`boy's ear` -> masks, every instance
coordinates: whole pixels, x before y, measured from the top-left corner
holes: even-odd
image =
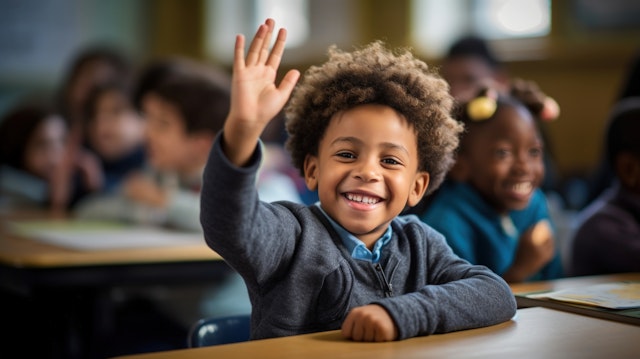
[[[304,163],[304,173],[305,183],[307,187],[311,192],[317,190],[318,181],[317,180],[317,176],[318,166],[317,162],[318,160],[316,156],[306,155]]]
[[[418,204],[423,197],[428,187],[430,180],[430,176],[428,172],[425,171],[421,171],[416,174],[412,187],[409,193],[409,197],[407,203],[408,207],[412,207]]]

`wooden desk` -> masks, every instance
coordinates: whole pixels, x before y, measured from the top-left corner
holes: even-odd
[[[397,342],[379,343],[358,343],[342,339],[339,332],[335,331],[217,346],[118,357],[126,359],[249,358],[296,358],[315,359],[362,358],[366,359],[389,358],[556,358],[637,358],[640,350],[640,327],[567,313],[544,308],[519,309],[514,320],[490,327],[425,337],[419,337]]]
[[[555,280],[511,284],[510,286],[513,293],[518,294],[543,291],[552,291],[584,286],[622,281],[640,281],[640,273],[619,273],[621,274],[600,275],[564,278]]]
[[[0,217],[0,292],[32,304],[27,310],[53,328],[53,333],[41,333],[56,342],[56,352],[49,357],[72,358],[94,357],[86,351],[95,349],[102,338],[111,334],[108,322],[111,309],[110,291],[116,286],[163,285],[179,285],[214,283],[224,277],[230,270],[222,258],[206,246],[205,242],[194,245],[171,247],[85,251],[74,250],[44,243],[31,239],[17,236],[8,230],[6,221],[17,219],[44,219],[40,214]]]

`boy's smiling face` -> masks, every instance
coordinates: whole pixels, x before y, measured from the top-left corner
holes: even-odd
[[[335,115],[331,120],[320,142],[317,156],[308,155],[305,161],[305,179],[308,187],[313,190],[317,189],[322,208],[329,216],[362,241],[370,248],[386,230],[391,220],[399,214],[407,205],[412,206],[416,205],[426,190],[429,180],[428,173],[418,171],[417,137],[414,130],[402,116],[390,107],[376,104],[367,104],[358,106]]]

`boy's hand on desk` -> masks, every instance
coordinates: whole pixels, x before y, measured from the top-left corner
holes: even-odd
[[[524,280],[537,272],[553,258],[555,253],[555,247],[553,235],[549,222],[546,220],[541,220],[521,235],[513,265],[504,275],[504,279],[509,282],[519,282]]]
[[[372,304],[355,308],[350,311],[342,325],[342,333],[343,337],[356,341],[379,342],[396,340],[398,332],[394,322],[386,310],[382,307],[376,304]]]
[[[245,40],[243,35],[237,35],[235,47],[230,111],[224,126],[224,151],[228,158],[235,164],[241,166],[248,161],[255,148],[258,139],[267,124],[281,111],[289,97],[300,75],[298,70],[290,70],[285,76],[277,88],[275,82],[277,73],[284,50],[286,37],[286,30],[282,29],[278,31],[276,42],[270,52],[269,48],[275,24],[272,19],[268,19],[258,29],[250,45],[245,59],[244,49]]]

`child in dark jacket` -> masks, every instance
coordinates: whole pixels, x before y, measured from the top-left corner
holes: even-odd
[[[569,269],[571,275],[590,275],[640,271],[640,97],[628,97],[618,102],[612,109],[605,137],[606,160],[615,176],[613,184],[580,213],[577,231],[570,245],[571,251]]]
[[[299,78],[299,71],[290,70],[276,87],[275,79],[284,47],[286,30],[280,29],[273,49],[268,49],[275,22],[269,18],[258,30],[245,58],[243,35],[236,38],[231,107],[222,132],[216,139],[204,174],[201,219],[207,243],[244,277],[252,303],[252,339],[264,338],[340,329],[345,337],[357,341],[386,341],[492,325],[511,319],[516,309],[513,295],[504,281],[485,267],[472,265],[454,254],[440,234],[414,216],[397,217],[405,207],[414,205],[427,193],[438,187],[451,163],[461,126],[448,115],[453,102],[444,81],[429,71],[427,65],[407,52],[396,55],[377,42],[350,54],[331,48],[328,62],[318,67],[312,67],[294,93],[286,109],[289,150],[309,189],[318,191],[319,203],[308,206],[287,202],[268,203],[260,201],[255,186],[256,175],[262,156],[259,137],[266,125],[285,105]]]

